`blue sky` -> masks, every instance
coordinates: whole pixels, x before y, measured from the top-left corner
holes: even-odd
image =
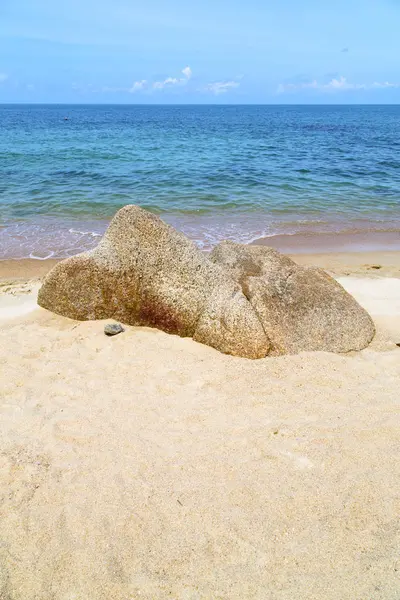
[[[157,103],[400,103],[400,0],[338,0],[334,2],[323,0],[185,0],[67,0],[0,0],[0,102]]]

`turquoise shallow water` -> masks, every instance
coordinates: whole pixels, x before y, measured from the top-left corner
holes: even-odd
[[[400,230],[400,106],[27,106],[4,106],[0,107],[0,258],[66,256],[94,246],[117,208],[133,202],[155,212],[182,230],[205,249],[224,238],[246,241],[283,233],[378,230]]]

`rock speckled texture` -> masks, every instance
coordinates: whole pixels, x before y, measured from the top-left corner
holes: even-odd
[[[39,293],[38,302],[41,306],[59,314],[75,319],[84,320],[112,318],[127,324],[156,327],[170,333],[193,338],[226,353],[251,358],[260,358],[268,355],[270,343],[257,316],[239,286],[221,266],[213,264],[190,240],[154,215],[132,204],[121,209],[114,217],[106,233],[96,249],[65,260],[57,264],[47,276]]]
[[[267,247],[249,246],[225,242],[216,247],[208,258],[190,240],[154,215],[132,204],[121,209],[114,217],[106,233],[96,249],[60,262],[48,274],[39,293],[38,304],[54,312],[78,320],[86,320],[111,318],[130,325],[150,326],[209,345],[224,353],[255,359],[274,354],[296,353],[305,350],[324,350],[336,352],[346,352],[365,348],[374,336],[374,325],[368,314],[339,284],[320,269],[301,267],[288,258]]]
[[[373,338],[375,329],[372,319],[368,314],[344,288],[323,270],[311,267],[302,267],[289,258],[266,246],[250,246],[228,242],[223,242],[216,247],[211,254],[211,260],[223,266],[240,285],[245,295],[255,310],[272,345],[271,354],[293,354],[302,351],[312,351],[321,350],[342,353],[365,348]]]

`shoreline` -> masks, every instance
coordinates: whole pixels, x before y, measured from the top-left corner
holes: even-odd
[[[209,251],[224,239],[246,244],[265,244],[275,248],[286,254],[355,251],[389,251],[400,250],[400,220],[389,220],[383,221],[379,219],[369,221],[345,219],[341,221],[321,219],[304,219],[293,217],[286,221],[270,218],[266,215],[251,213],[229,214],[185,215],[163,214],[158,215],[167,223],[188,237],[203,251]],[[0,226],[0,260],[20,260],[29,258],[40,261],[63,259],[92,249],[96,246],[109,225],[111,219],[94,221],[87,220],[78,222],[67,219],[58,221],[52,218],[44,218],[32,223],[24,222]]]
[[[371,277],[400,277],[400,250],[392,250],[388,251],[365,251],[351,252],[347,251],[337,252],[318,252],[286,253],[298,263],[307,266],[315,266],[323,269],[335,276],[346,276],[351,275]],[[3,285],[33,280],[41,280],[61,259],[49,259],[44,261],[33,259],[0,259],[0,281]]]
[[[398,231],[365,231],[343,232],[310,232],[290,234],[288,233],[256,238],[248,242],[249,245],[265,245],[296,258],[301,261],[301,256],[325,256],[350,254],[363,255],[384,255],[386,262],[390,256],[400,252],[400,230]],[[15,271],[12,276],[19,277],[24,277],[31,272],[38,277],[45,275],[52,266],[68,257],[51,257],[47,258],[25,257],[10,257],[6,256],[0,258],[0,278],[11,271]],[[74,255],[79,254],[82,250],[77,250]]]
[[[290,234],[280,234],[268,237],[262,237],[252,242],[251,245],[266,245],[274,248],[285,254],[317,254],[344,253],[348,252],[357,253],[364,253],[400,251],[400,231],[356,231],[352,232],[313,232]]]

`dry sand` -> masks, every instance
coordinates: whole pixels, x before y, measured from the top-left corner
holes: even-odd
[[[263,238],[254,241],[253,243],[271,246],[286,254],[294,253],[294,254],[323,252],[326,253],[342,253],[340,254],[362,252],[381,253],[387,251],[400,251],[400,230],[384,231],[365,230],[361,231],[354,230],[345,232],[323,232],[288,234],[281,234]]]
[[[12,272],[3,265],[0,301],[0,408],[2,421],[0,451],[0,600],[198,600],[203,599],[316,600],[392,600],[400,598],[400,349],[394,343],[400,341],[400,252],[387,255],[343,255],[300,258],[311,263],[324,264],[371,311],[379,330],[371,348],[352,356],[312,353],[253,361],[225,356],[208,347],[154,330],[130,327],[121,335],[109,339],[103,335],[104,322],[77,323],[35,307],[35,283],[24,280],[39,275],[32,265]]]

